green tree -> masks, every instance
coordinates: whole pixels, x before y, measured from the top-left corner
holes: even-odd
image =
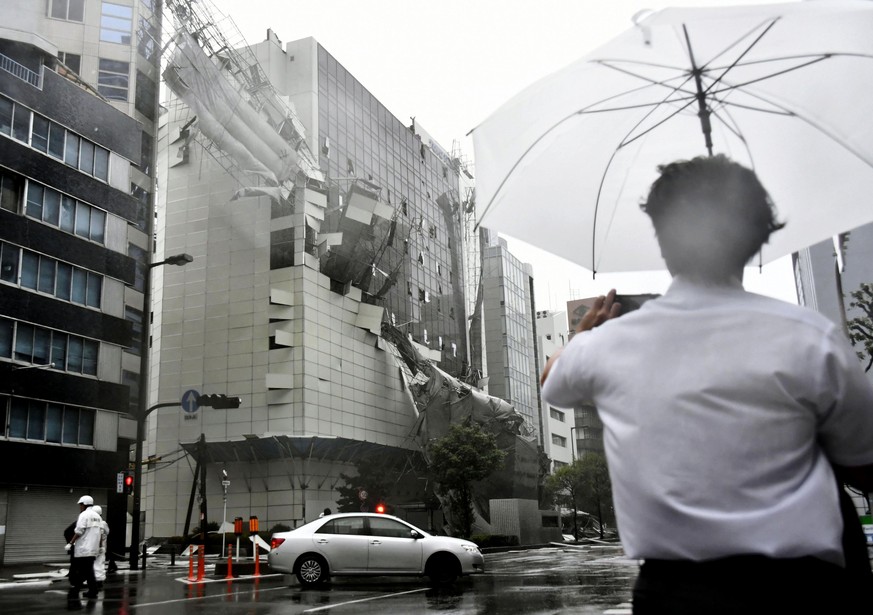
[[[861,311],[864,315],[853,318],[847,322],[848,331],[852,344],[858,349],[857,354],[860,360],[866,363],[865,371],[869,371],[873,365],[873,283],[862,283],[859,288],[851,293],[852,300],[848,306]]]
[[[572,464],[559,467],[550,475],[545,480],[544,488],[548,498],[559,506],[573,510],[573,536],[578,539],[579,535],[577,512],[581,506],[582,492],[584,486],[582,478],[581,460],[574,460]]]
[[[453,528],[462,538],[470,538],[474,519],[473,502],[473,483],[487,477],[502,466],[506,453],[499,449],[495,436],[484,431],[479,425],[469,422],[462,424],[452,424],[445,436],[430,443],[428,447],[429,468],[438,484],[438,493],[445,498]]]
[[[599,525],[600,539],[604,538],[604,524],[614,522],[614,512],[612,500],[612,492],[606,459],[602,454],[595,452],[588,452],[577,462],[580,466],[581,484],[581,503],[590,513],[595,514]]]

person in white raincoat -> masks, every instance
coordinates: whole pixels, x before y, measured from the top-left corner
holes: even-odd
[[[78,501],[80,510],[73,536],[66,548],[69,553],[72,549],[73,555],[70,573],[70,582],[72,586],[68,595],[69,600],[78,600],[80,592],[85,584],[89,585],[86,598],[96,598],[98,590],[97,583],[94,574],[94,561],[99,551],[102,534],[102,519],[93,509],[93,498],[89,495],[84,495]]]

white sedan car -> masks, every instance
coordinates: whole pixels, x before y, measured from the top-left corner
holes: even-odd
[[[267,562],[273,571],[295,574],[302,586],[311,586],[323,583],[331,576],[351,575],[370,576],[395,575],[426,575],[435,583],[453,583],[458,576],[484,572],[484,558],[477,545],[469,541],[451,537],[432,535],[394,516],[372,513],[342,513],[325,516],[290,531],[274,533]]]

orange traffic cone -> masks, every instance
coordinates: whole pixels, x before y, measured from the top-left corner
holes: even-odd
[[[205,545],[200,545],[198,551],[198,575],[196,580],[199,582],[204,580],[205,566]]]
[[[254,542],[254,576],[260,576],[259,567],[259,559],[258,546],[257,542]]]
[[[193,581],[195,580],[193,564],[194,560],[194,545],[189,545],[189,562],[188,581]]]
[[[233,546],[229,544],[228,547],[228,555],[227,570],[227,574],[225,578],[227,580],[233,580],[232,567],[232,556]]]

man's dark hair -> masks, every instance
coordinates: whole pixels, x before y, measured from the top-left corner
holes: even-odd
[[[671,273],[721,278],[741,273],[743,267],[757,253],[773,232],[784,227],[784,223],[778,222],[772,201],[754,172],[722,155],[673,162],[659,167],[660,177],[652,184],[647,200],[640,206],[651,218],[664,256]]]

